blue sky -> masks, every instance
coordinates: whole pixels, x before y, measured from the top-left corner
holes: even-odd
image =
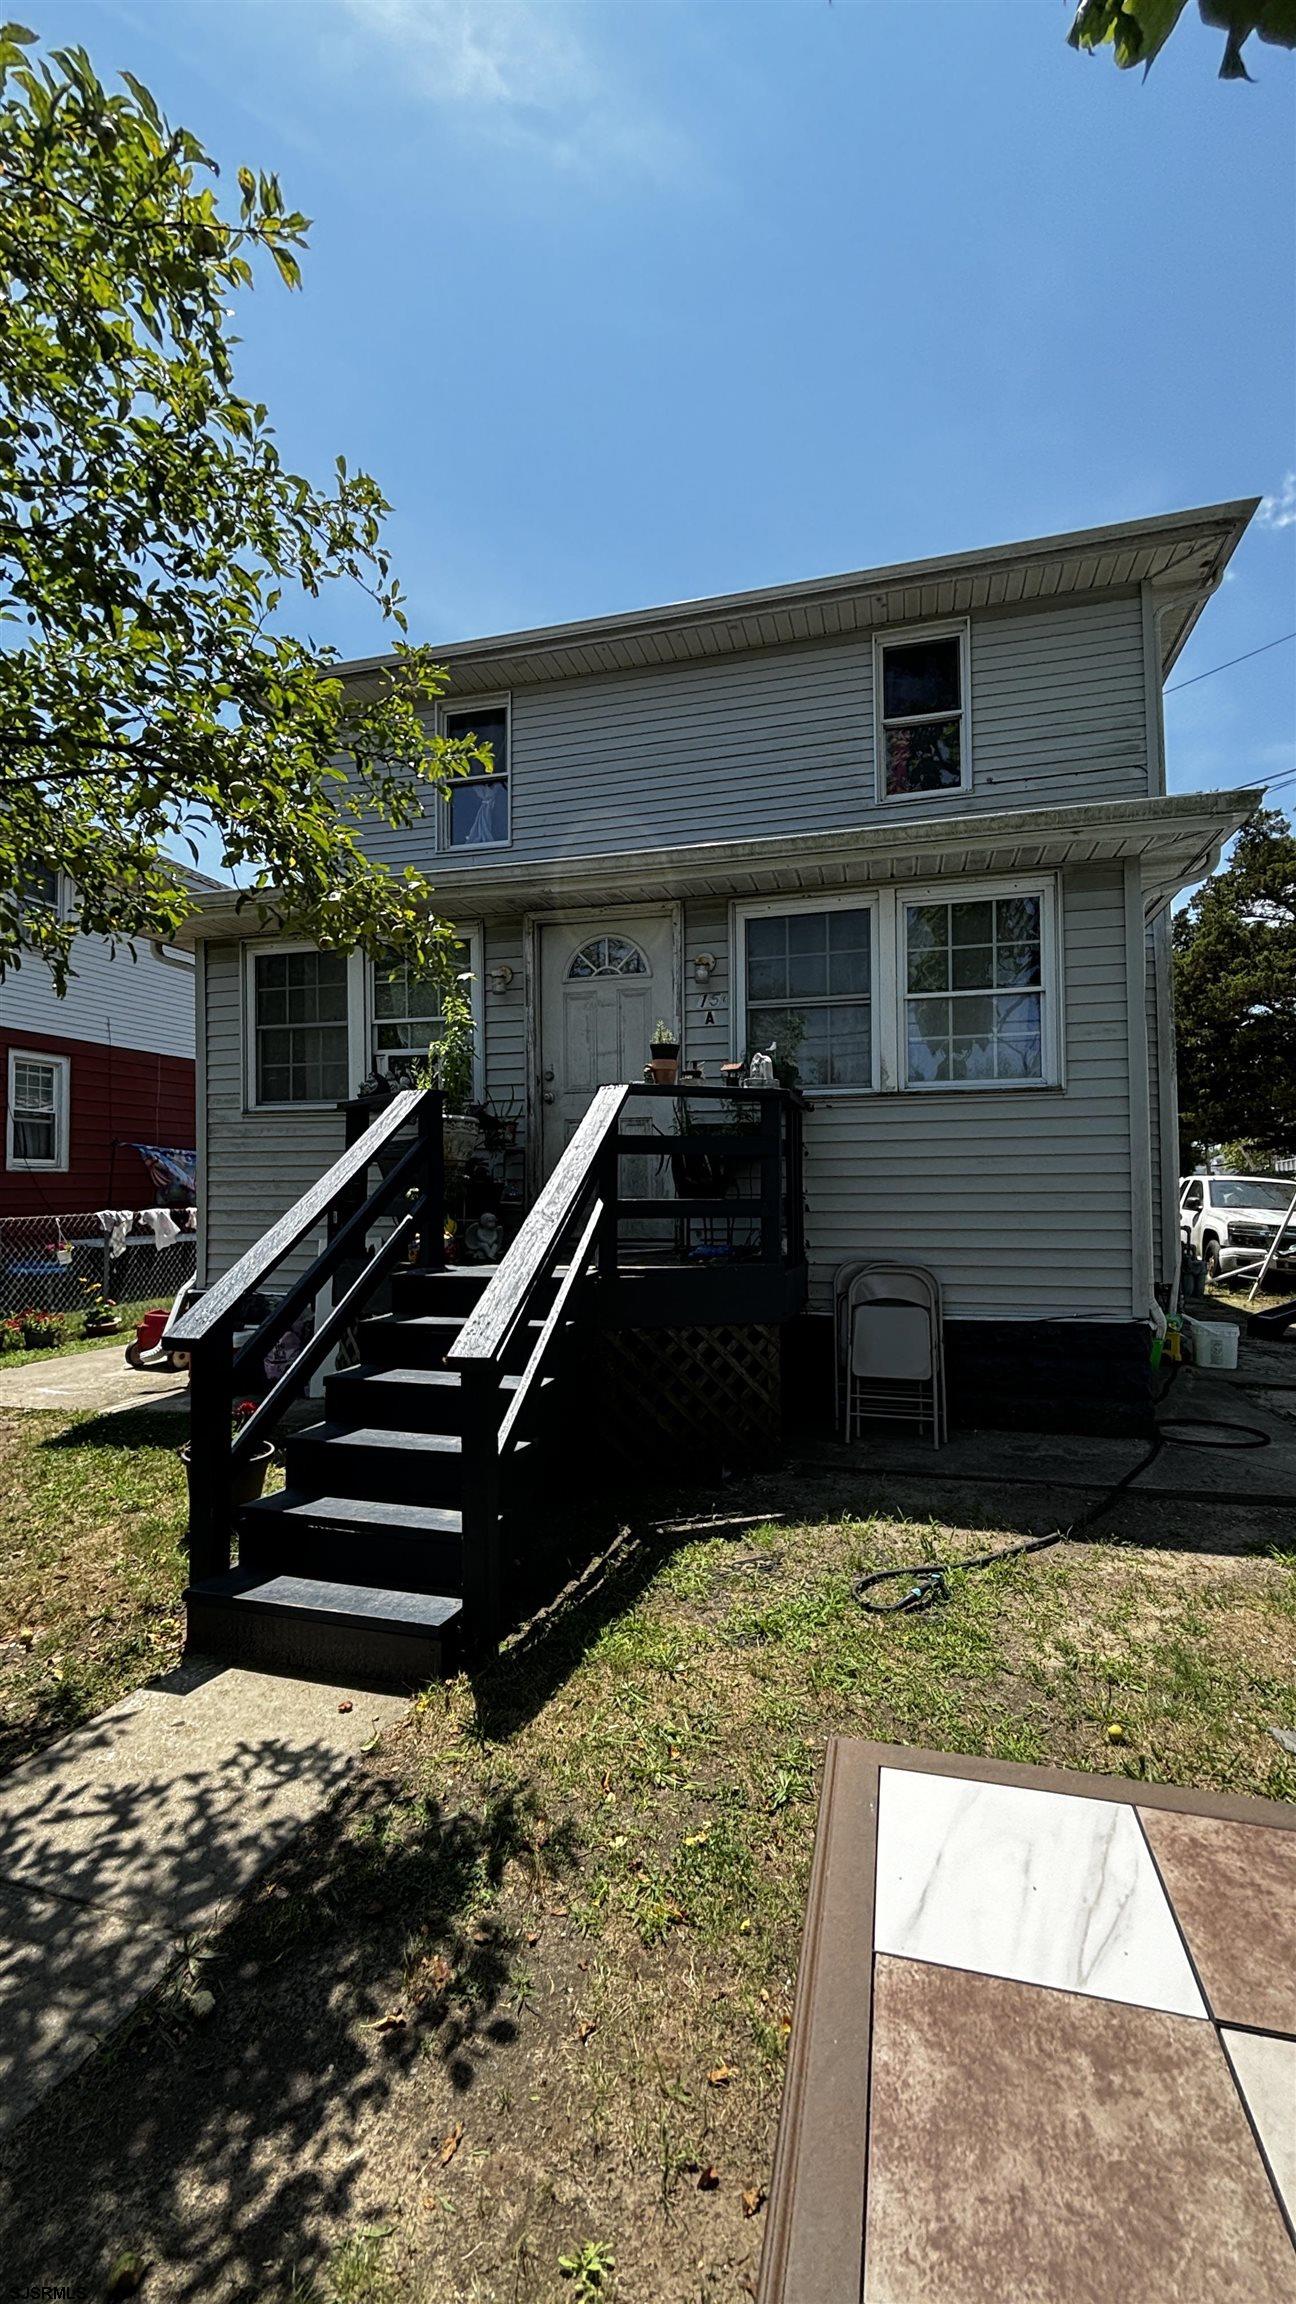
[[[374,471],[396,508],[391,537],[415,636],[433,641],[830,572],[1255,493],[1271,499],[1173,676],[1179,682],[1296,628],[1296,79],[1292,56],[1250,43],[1252,87],[1216,79],[1222,40],[1190,11],[1146,82],[1066,47],[1066,0],[492,0],[29,0],[25,17],[47,40],[83,40],[102,73],[131,68],[225,165],[278,168],[288,200],[315,219],[300,297],[265,280],[240,308],[243,387],[269,403],[288,459],[322,477],[338,452]],[[1288,644],[1169,700],[1172,787],[1239,783],[1296,765],[1296,645]],[[373,611],[338,591],[313,614],[314,633],[352,655],[385,645]]]

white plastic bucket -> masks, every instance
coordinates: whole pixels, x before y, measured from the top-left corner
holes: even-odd
[[[1193,1357],[1197,1367],[1235,1370],[1238,1366],[1239,1328],[1230,1324],[1189,1319],[1184,1322],[1191,1335]]]

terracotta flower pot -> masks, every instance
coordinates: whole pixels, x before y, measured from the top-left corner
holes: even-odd
[[[654,1083],[667,1086],[676,1084],[678,1076],[678,1056],[665,1056],[653,1055],[650,1059],[649,1069]]]

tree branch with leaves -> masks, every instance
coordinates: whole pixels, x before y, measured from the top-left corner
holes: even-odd
[[[239,169],[237,213],[221,209],[218,167],[189,130],[172,128],[133,75],[110,93],[79,47],[37,54],[34,34],[12,23],[0,30],[0,764],[0,974],[39,953],[63,990],[78,932],[103,933],[115,943],[172,937],[195,901],[167,846],[214,831],[229,867],[251,873],[246,901],[262,916],[325,945],[395,953],[434,973],[452,966],[450,931],[433,916],[431,883],[411,868],[393,876],[365,850],[366,830],[415,824],[433,794],[490,757],[488,748],[436,732],[445,672],[407,638],[402,598],[382,535],[389,507],[375,481],[340,458],[326,488],[285,466],[266,410],[235,389],[233,307],[266,262],[295,291],[309,220],[286,206],[276,176]],[[332,583],[360,586],[395,632],[390,661],[361,683],[335,676],[336,653],[295,630]],[[75,892],[65,918],[24,901],[23,890],[55,868]]]
[[[1206,883],[1174,921],[1173,940],[1182,1155],[1185,1171],[1211,1146],[1241,1140],[1268,1154],[1296,1153],[1296,834],[1280,810],[1262,808],[1240,832],[1227,867]]]
[[[1174,31],[1188,0],[1080,0],[1068,36],[1072,47],[1091,52],[1110,43],[1117,66],[1126,70],[1140,64],[1146,73]],[[1250,80],[1242,49],[1253,33],[1263,42],[1296,48],[1296,0],[1199,0],[1199,12],[1205,25],[1225,31],[1226,39],[1218,77],[1228,80]]]

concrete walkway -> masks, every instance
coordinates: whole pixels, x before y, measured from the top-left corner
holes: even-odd
[[[9,1370],[0,1359],[0,1409],[66,1413],[69,1417],[110,1413],[123,1408],[166,1404],[184,1407],[188,1381],[186,1373],[168,1374],[160,1370],[135,1371],[125,1364],[123,1337],[101,1347],[79,1353],[53,1354]]]
[[[125,2018],[164,1975],[186,1943],[210,1928],[297,1832],[323,1809],[374,1732],[404,1715],[407,1699],[191,1661],[12,1770],[0,1783],[0,2132],[13,2125]]]

